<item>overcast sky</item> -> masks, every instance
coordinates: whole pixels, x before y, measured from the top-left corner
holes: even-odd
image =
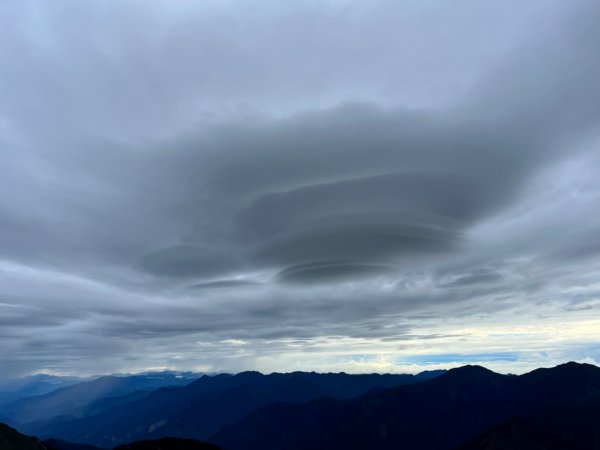
[[[478,362],[496,370],[517,372],[570,360],[600,362],[600,6],[597,1],[531,0],[297,0],[202,0],[4,0],[0,2],[0,374],[5,377],[40,372],[81,375],[163,368],[209,371],[288,371],[409,372]]]

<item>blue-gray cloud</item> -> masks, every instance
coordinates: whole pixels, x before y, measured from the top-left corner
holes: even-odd
[[[39,370],[90,371],[99,360],[104,370],[126,370],[133,359],[142,367],[199,363],[218,369],[273,368],[277,363],[264,361],[296,351],[322,356],[323,368],[350,338],[360,354],[362,346],[425,351],[414,345],[448,345],[450,355],[486,355],[481,348],[460,348],[483,316],[509,328],[521,317],[543,321],[566,315],[585,332],[595,325],[582,325],[598,307],[595,274],[600,266],[598,239],[600,222],[594,214],[599,196],[598,126],[600,118],[599,8],[592,1],[510,2],[484,7],[467,2],[330,2],[199,4],[131,0],[113,4],[61,0],[46,4],[33,1],[8,1],[0,5],[0,98],[0,284],[0,359],[8,374]]]

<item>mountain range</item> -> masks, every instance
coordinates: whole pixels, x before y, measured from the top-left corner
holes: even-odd
[[[111,406],[99,409],[97,414],[88,414],[82,417],[60,416],[47,420],[37,420],[23,424],[19,427],[28,433],[44,437],[57,437],[70,441],[86,443],[107,447],[136,440],[153,439],[170,436],[179,437],[189,437],[205,440],[225,425],[236,423],[250,413],[266,405],[278,402],[304,402],[326,396],[341,399],[351,398],[364,393],[375,387],[392,387],[414,383],[436,376],[439,372],[425,372],[418,375],[370,374],[362,375],[309,373],[305,372],[262,374],[258,372],[243,372],[235,375],[221,374],[213,376],[203,376],[187,385],[162,388],[142,395],[136,392],[120,397],[110,399]],[[87,411],[98,407],[99,402],[106,407],[107,399],[87,405]],[[44,404],[47,399],[36,399]]]
[[[323,374],[302,372],[264,375],[257,372],[204,376],[184,386],[166,387],[149,392],[138,398],[132,398],[132,393],[119,397],[99,413],[75,419],[56,418],[24,424],[19,430],[46,439],[42,444],[47,450],[144,449],[172,450],[210,448],[206,441],[226,450],[336,450],[390,450],[394,449],[425,450],[596,450],[600,447],[600,368],[589,364],[568,363],[553,368],[536,370],[520,376],[498,374],[479,366],[465,366],[445,372],[424,373],[419,375],[376,375]],[[29,439],[27,445],[38,445],[40,441]]]
[[[58,389],[73,385],[85,381],[77,377],[68,377],[56,376],[45,374],[38,374],[30,376],[15,379],[11,379],[0,381],[0,406],[13,402],[17,400],[29,397],[43,395],[54,391]]]
[[[65,387],[60,387],[45,394],[21,397],[0,405],[2,409],[1,419],[16,424],[24,424],[39,421],[47,421],[56,418],[65,419],[83,417],[96,414],[115,405],[135,399],[159,388],[167,386],[183,386],[198,378],[199,374],[174,372],[152,372],[144,374],[123,376],[104,376],[91,380],[70,383]],[[63,381],[54,379],[55,382]],[[28,391],[22,391],[23,395]]]
[[[539,369],[521,376],[501,375],[477,366],[466,366],[455,369],[426,382],[386,389],[374,389],[359,397],[347,400],[324,398],[302,404],[281,403],[272,405],[255,412],[236,424],[222,429],[210,439],[228,450],[281,449],[292,450],[309,448],[315,450],[335,448],[385,450],[391,449],[452,450],[505,421],[515,417],[528,428],[535,431],[563,449],[597,450],[600,446],[600,369],[594,365],[570,363],[550,369]]]

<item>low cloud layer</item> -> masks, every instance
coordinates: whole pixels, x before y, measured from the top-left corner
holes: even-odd
[[[410,371],[474,361],[515,372],[568,359],[600,360],[597,271],[600,267],[600,182],[600,97],[600,8],[591,1],[476,4],[469,2],[303,2],[197,3],[191,2],[9,1],[0,5],[1,40],[0,117],[0,361],[7,377],[42,371],[80,374],[164,367],[206,370],[289,370]]]

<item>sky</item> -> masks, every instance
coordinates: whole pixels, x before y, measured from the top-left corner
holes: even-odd
[[[163,369],[236,372],[241,370],[280,371],[413,372],[479,363],[497,371],[518,373],[571,360],[600,362],[600,5],[594,0],[506,0],[494,2],[467,0],[203,0],[3,0],[0,9],[0,378],[38,373],[81,375]]]

